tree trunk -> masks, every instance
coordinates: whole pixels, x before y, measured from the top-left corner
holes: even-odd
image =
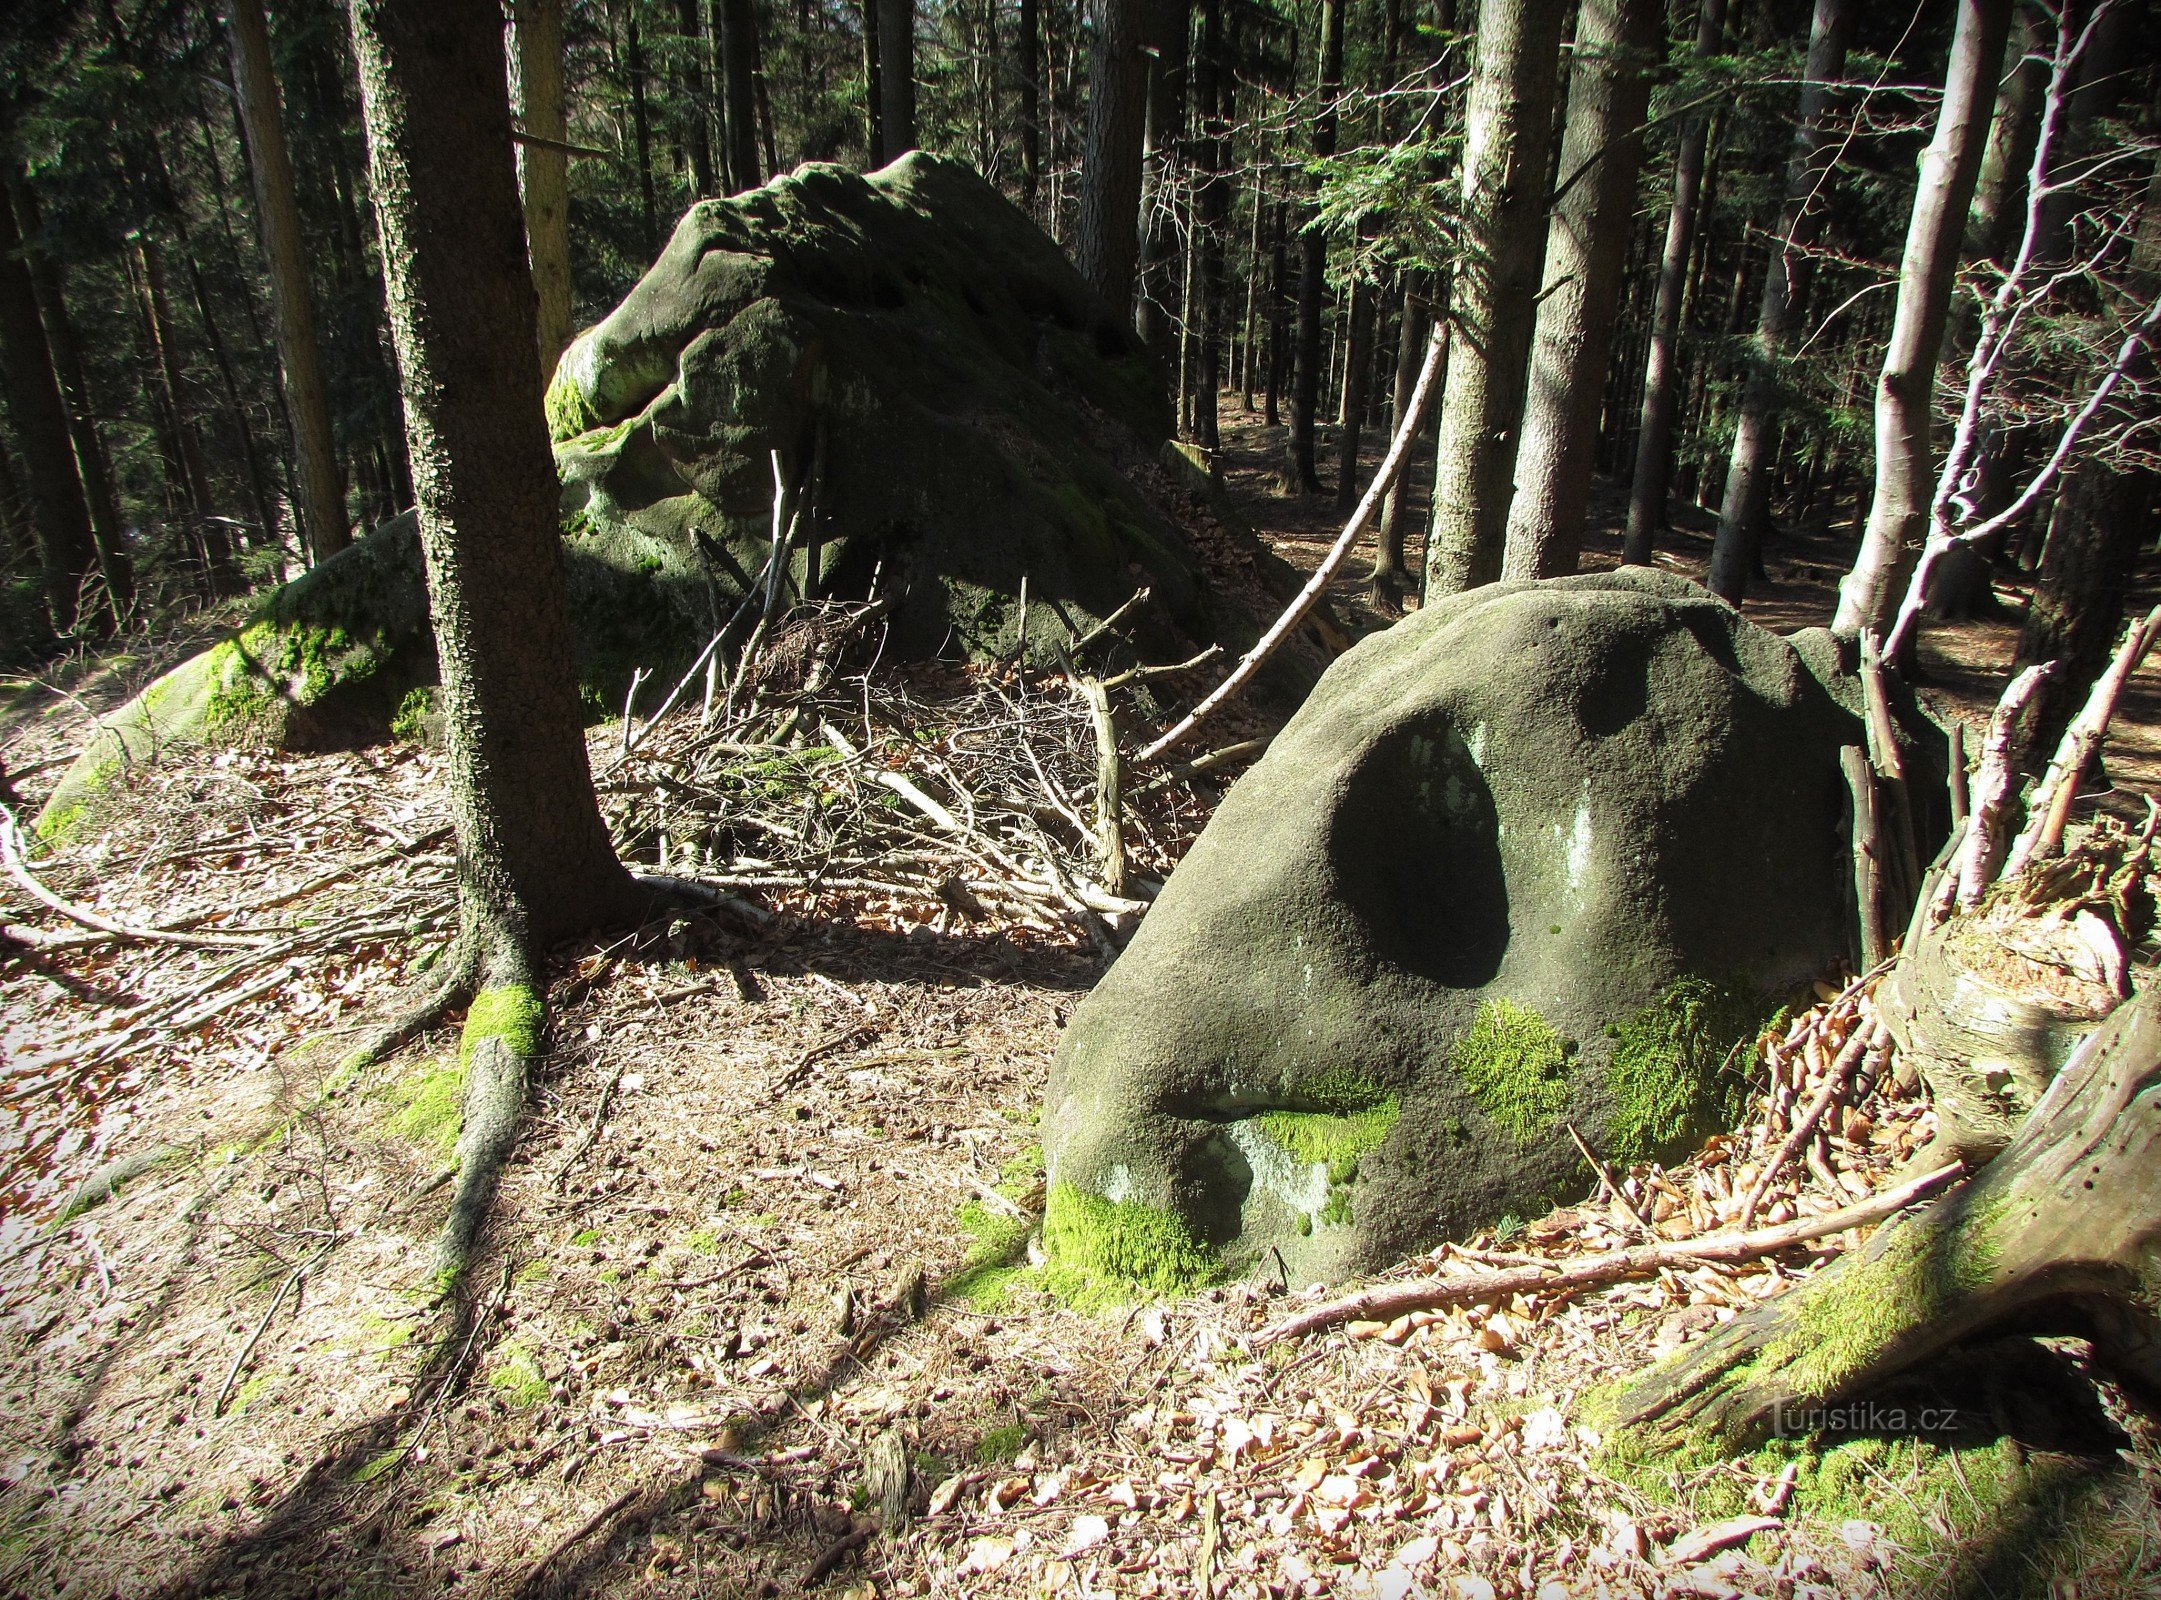
[[[724,88],[724,120],[730,193],[740,193],[759,186],[764,180],[758,137],[756,68],[758,51],[756,12],[752,0],[719,0]],[[889,146],[892,155],[908,146]]]
[[[1369,379],[1375,330],[1375,289],[1362,276],[1353,283],[1346,310],[1345,369],[1339,409],[1338,464],[1335,500],[1338,509],[1349,510],[1358,498],[1358,458],[1363,421],[1367,410]]]
[[[567,152],[528,144],[517,149],[531,275],[538,301],[536,340],[540,378],[544,389],[573,333],[567,197]],[[515,21],[517,89],[521,125],[526,133],[558,142],[568,139],[563,78],[563,0],[516,0]]]
[[[1657,56],[1665,19],[1662,0],[1585,0],[1579,10],[1560,159],[1561,186],[1548,227],[1545,268],[1503,564],[1503,576],[1550,577],[1573,573],[1578,565],[1625,259],[1630,241],[1649,87],[1648,68]]]
[[[1809,1430],[1809,1412],[1879,1386],[1994,1325],[2086,1334],[2115,1371],[2150,1396],[2161,1392],[2161,1332],[2152,1285],[2161,1269],[2161,1131],[2150,1111],[2161,1082],[2161,995],[2148,991],[2125,1004],[2078,1050],[2002,1156],[1919,1214],[1891,1224],[1820,1277],[1738,1316],[1674,1362],[1634,1384],[1616,1407],[1619,1425],[1655,1447],[1703,1440],[1730,1451],[1746,1450],[1775,1433]]]
[[[866,135],[868,163],[872,170],[882,167],[887,161],[882,112],[883,101],[882,68],[879,53],[879,37],[877,0],[862,0],[860,11],[864,68]]]
[[[678,0],[678,33],[685,64],[685,96],[690,107],[688,156],[693,179],[694,197],[702,199],[715,193],[704,64],[705,41],[701,24],[700,0]]]
[[[440,1275],[454,1279],[465,1267],[522,1107],[525,1073],[546,1021],[538,954],[556,940],[639,914],[641,893],[613,852],[590,781],[571,651],[556,485],[532,352],[536,335],[515,179],[501,25],[490,8],[355,0],[351,7],[391,320],[401,370],[448,745],[447,776],[459,847],[460,939],[451,982],[478,992],[466,1023],[465,1121],[459,1144],[460,1172],[438,1258]]]
[[[314,304],[297,196],[262,0],[229,0],[227,11],[233,77],[250,159],[260,239],[267,268],[285,406],[294,449],[293,500],[305,546],[317,562],[350,544],[316,333]]]
[[[134,575],[104,444],[99,432],[69,305],[65,271],[52,254],[34,243],[42,232],[42,221],[36,195],[25,178],[11,174],[7,185],[22,238],[31,242],[24,252],[45,329],[54,372],[67,416],[73,455],[83,493],[97,564],[108,594],[110,618],[117,626],[134,595]]]
[[[1040,94],[1041,57],[1040,40],[1041,27],[1038,0],[1019,0],[1017,63],[1019,79],[1019,127],[1023,205],[1034,216],[1041,168]]]
[[[1090,69],[1090,93],[1075,241],[1075,261],[1083,276],[1121,317],[1130,313],[1137,257],[1147,90],[1147,64],[1143,49],[1143,0],[1096,0],[1096,23]]]
[[[1959,251],[1985,145],[2013,6],[2011,0],[1961,0],[1934,136],[1922,160],[1900,273],[1894,324],[1878,383],[1875,411],[1875,491],[1860,552],[1842,584],[1832,631],[1848,639],[1888,630],[1927,527],[1936,483],[1931,442],[1931,399]]]
[[[914,46],[915,0],[877,0],[877,13],[881,78],[881,120],[885,156],[888,161],[917,146]]]
[[[644,56],[635,0],[625,7],[626,41],[626,68],[629,84],[634,144],[646,257],[657,257],[660,247],[659,224],[651,157],[650,124]]]
[[[2039,131],[2043,92],[2050,77],[2048,60],[2035,52],[2036,40],[2032,19],[2022,12],[2015,14],[2005,70],[1969,216],[1963,253],[1970,260],[1991,260],[2000,267],[2007,265],[2025,209],[2025,184]]]
[[[1233,92],[1223,21],[1223,0],[1201,0],[1202,24],[1196,79],[1200,133],[1194,206],[1194,222],[1199,312],[1195,442],[1212,457],[1219,447],[1219,408],[1223,385],[1226,230],[1231,195],[1228,124]]]
[[[1430,599],[1493,582],[1500,575],[1542,264],[1563,6],[1521,6],[1513,0],[1482,0],[1478,22],[1463,160],[1461,233],[1464,247],[1452,285],[1453,349],[1439,432],[1424,587]]]
[[[1623,561],[1646,565],[1651,559],[1656,533],[1665,523],[1674,423],[1679,397],[1679,338],[1688,270],[1693,252],[1710,124],[1709,112],[1697,111],[1682,128],[1675,162],[1673,188],[1658,276],[1636,441],[1636,452]],[[1716,54],[1722,35],[1726,0],[1701,0],[1695,55],[1699,61]]]
[[[1315,429],[1322,374],[1322,315],[1325,293],[1326,243],[1309,206],[1300,237],[1300,267],[1289,451],[1284,487],[1291,492],[1317,492],[1322,488],[1317,474]],[[1341,90],[1346,0],[1322,0],[1318,92],[1321,104],[1312,121],[1311,148],[1316,159],[1332,156],[1336,148],[1337,118],[1335,103]]]
[[[190,533],[202,552],[206,573],[213,590],[220,594],[236,594],[245,586],[233,562],[231,544],[223,524],[214,516],[215,505],[181,372],[176,331],[170,308],[161,247],[147,231],[138,231],[135,242],[152,342],[162,390],[171,418],[174,447],[186,512],[192,525]]]
[[[26,461],[43,584],[54,632],[66,636],[78,626],[80,589],[94,557],[92,524],[74,459],[67,415],[13,209],[0,203],[0,358],[9,414]]]
[[[1799,305],[1807,250],[1821,230],[1825,207],[1817,203],[1824,180],[1825,112],[1830,85],[1843,73],[1853,0],[1816,0],[1798,113],[1787,169],[1785,201],[1770,249],[1731,453],[1709,575],[1712,592],[1738,606],[1757,567],[1762,532],[1769,517],[1772,479],[1767,469],[1776,452],[1785,349]]]
[[[1178,232],[1172,222],[1185,126],[1189,67],[1191,0],[1147,0],[1145,18],[1151,30],[1146,53],[1147,103],[1144,165],[1148,178],[1138,327],[1144,343],[1166,364],[1172,359],[1173,260],[1178,250]]]
[[[1403,599],[1414,589],[1406,564],[1406,544],[1411,521],[1408,466],[1399,474],[1385,497],[1377,543],[1376,563],[1370,579],[1370,594],[1376,607],[1391,614],[1401,613]],[[1392,418],[1399,429],[1407,411],[1428,334],[1431,314],[1416,275],[1407,273],[1393,383]],[[1442,372],[1437,375],[1437,385],[1445,389],[1445,348]]]
[[[2073,473],[2058,493],[2060,518],[2045,548],[2017,648],[2013,670],[2051,660],[2062,664],[2042,687],[2014,764],[2020,770],[2038,771],[2110,659],[2121,625],[2121,616],[2131,574],[2142,546],[2150,542],[2154,476],[2137,470],[2119,472],[2091,462]]]

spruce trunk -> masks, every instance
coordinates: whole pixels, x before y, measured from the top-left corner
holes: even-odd
[[[1649,90],[1648,71],[1662,35],[1662,0],[1585,0],[1579,11],[1560,162],[1561,185],[1548,228],[1545,268],[1503,565],[1503,576],[1551,577],[1573,573],[1578,565],[1618,303],[1631,230]]]
[[[1454,275],[1452,310],[1456,329],[1436,451],[1435,481],[1424,583],[1428,600],[1491,583],[1500,576],[1544,250],[1548,175],[1564,7],[1484,0],[1478,19],[1462,174],[1462,255]]]

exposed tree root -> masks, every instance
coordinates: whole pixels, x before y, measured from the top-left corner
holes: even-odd
[[[1614,1418],[1648,1450],[1748,1449],[1773,1433],[1806,1429],[1809,1412],[1880,1385],[1984,1329],[2008,1322],[2090,1335],[2105,1361],[2147,1393],[2161,1393],[2161,1323],[2154,1284],[2161,1279],[2161,1022],[2161,1003],[2145,994],[2124,1005],[2074,1056],[2006,1151],[1982,1173],[1807,1284],[1744,1314],[1622,1394]]]

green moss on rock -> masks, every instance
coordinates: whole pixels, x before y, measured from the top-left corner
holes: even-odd
[[[1671,1153],[1730,1121],[1742,1087],[1742,1049],[1753,1040],[1763,1020],[1762,1009],[1740,989],[1686,976],[1662,991],[1652,1004],[1614,1027],[1615,1049],[1604,1079],[1612,1104],[1605,1130],[1606,1152],[1625,1163]]]
[[[423,742],[428,736],[428,725],[435,708],[435,693],[432,688],[423,686],[409,691],[402,699],[391,723],[392,737],[411,742]]]
[[[1450,1064],[1488,1116],[1519,1144],[1528,1144],[1551,1128],[1570,1098],[1570,1062],[1576,1048],[1536,1011],[1501,997],[1481,1003],[1473,1024],[1450,1052]]]
[[[1042,1239],[1048,1259],[1042,1273],[1046,1289],[1080,1309],[1099,1309],[1140,1299],[1178,1296],[1207,1285],[1221,1269],[1217,1256],[1171,1213],[1134,1200],[1113,1201],[1060,1182],[1049,1186]]]
[[[544,410],[552,441],[558,443],[569,441],[600,427],[606,421],[594,409],[588,399],[560,365],[545,393]]]
[[[1299,1161],[1326,1165],[1331,1185],[1347,1185],[1356,1179],[1360,1158],[1382,1144],[1400,1117],[1400,1103],[1392,1096],[1377,1105],[1345,1114],[1282,1110],[1263,1113],[1258,1119],[1261,1129],[1277,1144]]]

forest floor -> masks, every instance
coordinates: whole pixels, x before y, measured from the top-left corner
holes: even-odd
[[[1907,1401],[1961,1416],[1932,1437],[1885,1431],[1658,1479],[1611,1466],[1580,1398],[1814,1270],[1852,1237],[1754,1263],[1260,1346],[1256,1333],[1310,1295],[1270,1276],[1171,1305],[1091,1315],[1033,1287],[1025,1220],[1042,1191],[1035,1115],[1060,1028],[1102,968],[1086,940],[1018,915],[970,924],[875,895],[793,902],[763,931],[699,921],[557,953],[550,1053],[460,1318],[432,1306],[426,1273],[454,1116],[456,1032],[436,1032],[360,1083],[340,1084],[336,1064],[439,940],[453,900],[437,752],[407,744],[314,757],[231,751],[136,772],[100,832],[39,860],[48,887],[128,923],[291,920],[269,951],[94,940],[0,970],[0,1586],[18,1595],[842,1595],[2137,1595],[2161,1585],[2161,1438],[2069,1341],[2012,1341],[1939,1366]],[[1830,1210],[1885,1183],[1929,1131],[1927,1106],[1886,1070],[1813,1165],[1782,1178],[1770,1218]],[[94,716],[184,650],[168,638],[152,656],[80,664],[59,693],[29,685],[0,715],[0,753],[33,803]],[[1628,1174],[1628,1194],[1668,1237],[1730,1227],[1763,1140],[1747,1127],[1681,1168]],[[1329,505],[1257,489],[1269,439],[1227,414],[1225,479],[1277,547],[1308,568],[1340,524]],[[1605,1248],[1625,1238],[1617,1210],[1587,1201],[1411,1265],[1411,1270]],[[2016,625],[1990,622],[1939,635],[1929,663],[1962,716],[1991,701]],[[1838,539],[1774,550],[1762,620],[1795,627],[1827,614]],[[2149,786],[2161,699],[2146,675],[2109,752],[2120,786]],[[868,1462],[907,1460],[914,1512],[904,1533],[874,1533]],[[163,1153],[105,1202],[51,1226],[77,1185],[116,1158]],[[1826,1003],[1787,1034],[1855,1025]],[[59,932],[9,887],[5,916]],[[1700,563],[1702,538],[1684,529],[1675,558]]]

